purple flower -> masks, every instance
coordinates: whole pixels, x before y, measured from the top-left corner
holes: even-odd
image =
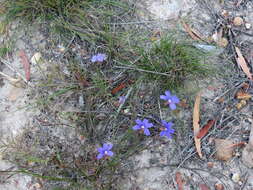
[[[139,119],[136,119],[136,124],[133,128],[133,130],[143,130],[145,135],[148,136],[150,135],[150,132],[148,128],[154,127],[153,126],[153,124],[152,123],[148,123],[150,122],[146,119],[143,120],[143,121]]]
[[[161,133],[160,131],[160,136],[167,136],[169,140],[170,139],[173,137],[171,136],[175,131],[175,130],[171,128],[174,124],[171,122],[167,122],[163,120],[162,119],[162,124],[164,128],[163,127]]]
[[[97,54],[92,56],[91,61],[92,63],[99,62],[103,62],[106,58],[106,54],[99,53]]]
[[[177,105],[180,101],[178,97],[174,95],[171,95],[170,91],[168,89],[166,92],[165,90],[165,95],[161,95],[160,97],[161,99],[166,101],[166,104],[168,104],[171,110],[175,110],[176,108],[176,103]]]
[[[109,157],[107,156],[111,157],[113,156],[113,152],[111,150],[113,146],[113,145],[108,143],[104,143],[103,146],[97,149],[99,153],[97,156],[97,159],[100,159],[104,157]]]
[[[126,97],[124,96],[120,96],[119,99],[119,104],[124,104],[125,100],[126,102]]]

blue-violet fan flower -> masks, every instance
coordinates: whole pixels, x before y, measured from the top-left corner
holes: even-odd
[[[172,126],[175,125],[171,122],[167,122],[163,120],[162,119],[162,123],[163,127],[161,133],[160,131],[160,136],[165,136],[169,138],[170,139],[173,137],[171,136],[175,131],[176,130],[172,129]]]
[[[151,135],[150,134],[149,128],[153,127],[153,124],[148,121],[148,119],[140,120],[141,119],[136,119],[136,124],[133,128],[133,130],[143,130],[144,134],[147,136]]]
[[[97,54],[92,56],[91,61],[91,62],[95,63],[96,62],[103,62],[106,58],[106,54],[99,53]]]
[[[170,91],[168,89],[166,92],[165,90],[165,95],[161,95],[160,97],[161,99],[166,101],[166,104],[168,104],[171,110],[175,110],[176,108],[176,103],[177,105],[180,101],[178,97],[174,95],[171,95]]]
[[[97,156],[97,159],[100,159],[104,157],[109,157],[107,156],[111,157],[113,156],[113,152],[111,150],[113,146],[113,145],[108,143],[104,143],[103,146],[97,149],[99,153]]]

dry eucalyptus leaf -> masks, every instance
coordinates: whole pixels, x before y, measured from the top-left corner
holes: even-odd
[[[196,150],[200,158],[204,158],[203,157],[201,150],[201,140],[195,136],[199,133],[200,127],[199,123],[200,117],[200,113],[199,115],[200,109],[200,104],[201,96],[201,92],[199,92],[196,97],[193,111],[193,124],[194,138]]]
[[[227,161],[233,157],[233,142],[231,140],[221,139],[215,139],[215,143],[216,155],[215,154],[216,159],[223,161]]]
[[[238,57],[236,57],[236,60],[238,64],[242,69],[247,76],[250,80],[253,80],[252,73],[251,75],[250,69],[247,64],[239,48],[235,46],[235,49]]]

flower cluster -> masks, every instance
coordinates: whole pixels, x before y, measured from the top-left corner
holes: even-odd
[[[106,54],[99,53],[97,54],[92,56],[91,61],[92,63],[99,62],[103,62],[106,58]]]
[[[153,125],[155,124],[151,123],[148,119],[142,119],[144,120],[138,119],[135,120],[136,125],[131,128],[136,131],[140,131],[146,135],[146,136],[150,136],[151,134],[149,129],[155,126]],[[166,101],[166,105],[168,105],[171,110],[175,110],[176,108],[176,103],[177,105],[180,101],[178,97],[174,95],[173,96],[169,90],[167,90],[166,92],[165,90],[165,95],[161,95],[160,97],[161,99]],[[176,131],[171,127],[174,125],[172,122],[168,122],[162,119],[160,125],[162,126],[160,129],[160,136],[162,137],[164,136],[170,139],[172,138],[172,134]],[[114,145],[110,144],[104,143],[103,146],[97,149],[99,153],[97,156],[97,159],[101,159],[101,158],[105,157],[105,158],[113,156],[113,152],[111,150],[113,146]],[[126,98],[123,96],[119,98],[119,101],[121,104],[124,103],[124,102]]]

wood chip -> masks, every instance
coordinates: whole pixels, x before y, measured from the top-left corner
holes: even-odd
[[[194,138],[196,150],[200,158],[204,158],[203,157],[201,150],[201,142],[199,138],[197,138],[197,135],[199,131],[200,127],[199,123],[200,117],[199,110],[200,112],[200,104],[201,96],[201,92],[199,92],[196,97],[193,111],[193,124]]]

